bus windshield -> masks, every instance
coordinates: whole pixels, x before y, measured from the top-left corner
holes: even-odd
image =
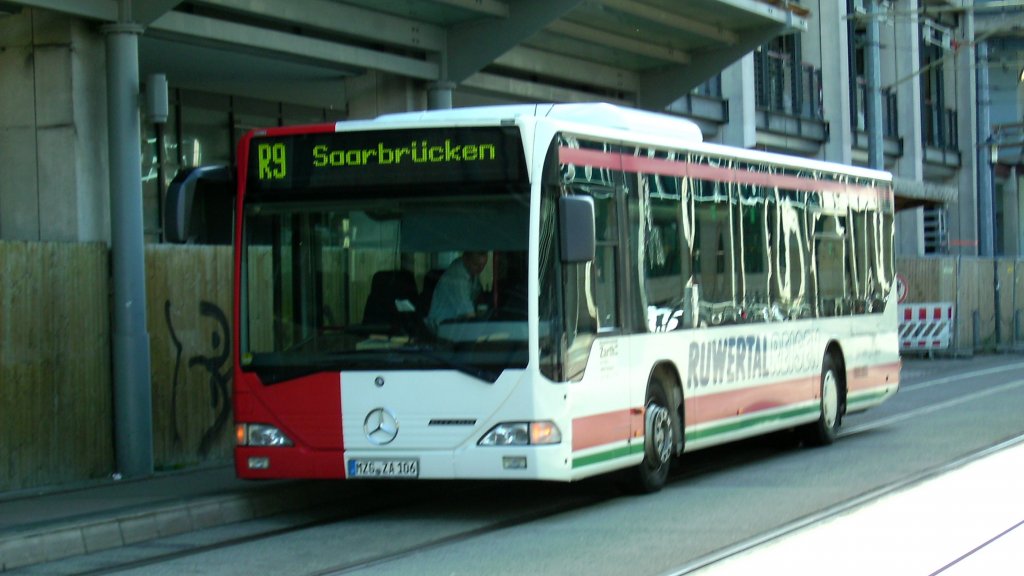
[[[428,194],[419,186],[414,196],[365,190],[352,200],[339,197],[314,203],[255,202],[245,208],[245,243],[242,286],[243,364],[260,372],[265,382],[323,370],[357,369],[456,368],[492,381],[501,369],[527,365],[526,264],[528,229],[528,190],[506,185],[495,191],[460,190],[455,194],[438,189]]]

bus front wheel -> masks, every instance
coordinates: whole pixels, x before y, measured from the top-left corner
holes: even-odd
[[[660,490],[666,482],[671,464],[674,439],[673,423],[666,392],[660,384],[653,383],[649,386],[646,397],[644,420],[644,458],[635,470],[633,481],[629,483],[634,492],[651,493]]]

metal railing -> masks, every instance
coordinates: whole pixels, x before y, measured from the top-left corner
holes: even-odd
[[[957,110],[943,109],[933,104],[925,102],[922,107],[922,137],[924,145],[949,150],[958,150],[958,130],[957,125],[958,121]]]
[[[761,109],[794,116],[819,120],[824,118],[821,70],[807,63],[796,64],[791,55],[759,48],[755,53],[755,76],[756,106]]]
[[[860,75],[856,79],[856,86],[854,92],[854,101],[851,107],[851,126],[856,131],[867,131],[867,102],[868,92],[865,79]],[[887,138],[895,138],[899,136],[897,98],[892,89],[882,89],[882,120],[883,136]]]

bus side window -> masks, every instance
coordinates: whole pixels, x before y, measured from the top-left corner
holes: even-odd
[[[705,180],[694,180],[695,194],[694,275],[700,289],[700,322],[713,325],[736,321],[735,278],[735,250],[731,209],[726,190],[727,183]]]
[[[649,200],[647,209],[649,213],[645,229],[645,248],[644,257],[645,289],[648,305],[671,305],[678,301],[683,292],[684,282],[682,275],[681,227],[678,220],[679,208],[679,200],[675,198],[667,198],[652,196]]]
[[[773,279],[771,286],[772,305],[783,318],[793,319],[805,317],[811,315],[811,308],[808,301],[811,297],[808,273],[810,267],[808,234],[804,227],[806,194],[790,190],[779,189],[776,193],[777,201],[770,212],[769,229],[772,239],[772,255],[771,262]]]
[[[614,192],[609,190],[593,194],[595,205],[596,236],[597,240],[595,258],[590,270],[598,321],[599,330],[605,330],[619,326],[618,311],[617,285],[618,271],[616,254],[618,247],[618,212]]]
[[[847,297],[848,278],[846,272],[846,235],[845,217],[828,215],[819,219],[815,226],[815,253],[816,257],[819,301],[819,312],[821,316],[839,316],[848,313]]]
[[[763,185],[740,181],[734,190],[734,237],[738,245],[736,253],[738,259],[737,264],[736,299],[741,309],[741,322],[763,322],[768,320],[768,247],[767,212],[765,204],[768,191]],[[765,167],[753,164],[740,164],[736,168],[752,173],[765,173]]]

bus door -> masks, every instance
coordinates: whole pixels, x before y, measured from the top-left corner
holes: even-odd
[[[589,447],[596,442],[621,441],[631,437],[629,409],[631,399],[628,366],[629,355],[628,339],[624,338],[623,308],[625,284],[623,274],[624,219],[625,215],[621,171],[607,168],[582,169],[563,164],[562,195],[588,198],[593,201],[594,223],[594,257],[591,261],[565,264],[564,296],[565,300],[566,359],[565,378],[575,390],[573,394],[573,412],[576,416],[574,448]],[[607,158],[618,158],[610,153]]]

